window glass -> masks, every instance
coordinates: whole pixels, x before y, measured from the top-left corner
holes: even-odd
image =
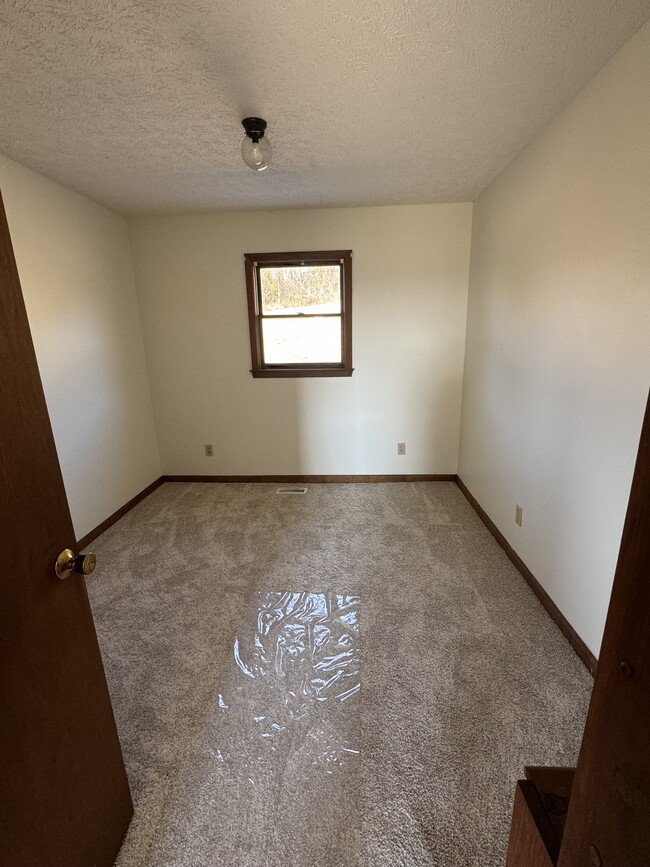
[[[284,318],[272,317],[264,318],[262,322],[263,349],[265,364],[329,363],[341,363],[341,324],[339,316],[326,317],[314,316],[315,317]]]
[[[261,312],[263,316],[278,314],[301,313],[308,314],[341,313],[341,294],[340,265],[313,265],[282,267],[259,267],[261,298]]]

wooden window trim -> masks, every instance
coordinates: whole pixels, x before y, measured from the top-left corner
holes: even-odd
[[[349,377],[353,374],[352,359],[352,250],[328,250],[279,253],[267,253],[245,254],[245,264],[251,349],[251,372],[254,378],[342,377]],[[271,365],[263,363],[263,356],[258,277],[258,267],[267,265],[284,266],[331,264],[341,264],[342,291],[341,296],[342,362],[337,364],[328,363]]]

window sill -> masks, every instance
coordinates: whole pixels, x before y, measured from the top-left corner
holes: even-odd
[[[267,368],[251,370],[251,373],[254,378],[292,378],[315,377],[351,377],[354,369],[337,367],[330,368],[326,367],[316,368],[299,368]]]

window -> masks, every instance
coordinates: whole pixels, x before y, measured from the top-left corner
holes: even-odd
[[[251,347],[253,377],[352,376],[352,286],[351,271],[352,251],[345,251],[245,254]]]

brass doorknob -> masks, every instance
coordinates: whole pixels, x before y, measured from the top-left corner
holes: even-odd
[[[94,553],[76,555],[71,549],[65,549],[58,557],[55,564],[55,573],[58,578],[62,580],[67,578],[74,572],[80,574],[88,575],[93,572],[96,566],[96,557]]]

